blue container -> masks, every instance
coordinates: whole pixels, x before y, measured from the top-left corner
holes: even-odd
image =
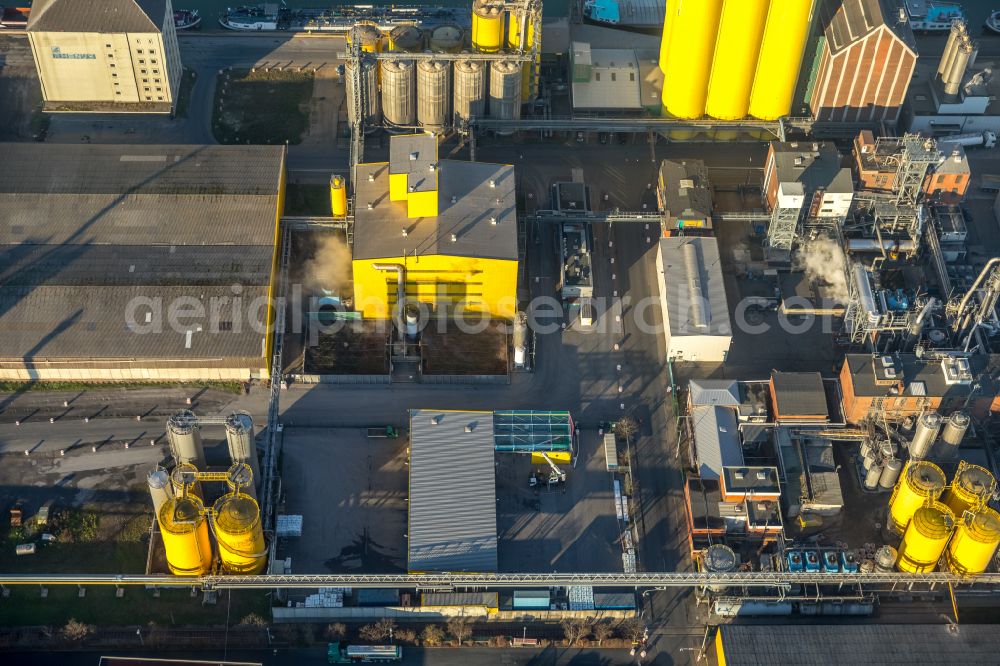
[[[787,551],[786,556],[788,571],[793,572],[802,572],[804,569],[804,561],[803,554],[799,551],[791,550],[793,551]]]
[[[859,561],[855,552],[843,551],[840,554],[841,566],[844,573],[857,573],[859,570]]]
[[[804,551],[804,563],[805,571],[811,573],[816,573],[821,571],[822,565],[822,561],[818,552],[819,551]]]
[[[837,551],[823,551],[823,571],[826,573],[840,573],[840,559]]]

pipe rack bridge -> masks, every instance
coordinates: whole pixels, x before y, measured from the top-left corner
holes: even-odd
[[[582,117],[560,118],[525,118],[514,120],[476,117],[469,120],[470,124],[477,132],[486,130],[499,131],[576,131],[599,132],[624,132],[628,133],[669,131],[674,130],[726,130],[748,132],[767,132],[779,140],[785,140],[785,132],[787,128],[806,129],[812,121],[800,119],[794,125],[781,121],[774,122],[749,119],[736,121],[723,121],[711,119],[701,120],[686,120],[666,118],[598,118]],[[746,135],[745,141],[761,142],[760,136]],[[742,140],[736,137],[728,140]]]
[[[166,587],[200,587],[206,589],[311,589],[320,587],[399,588],[427,590],[446,590],[464,588],[536,588],[573,585],[648,588],[719,586],[770,588],[786,588],[797,583],[829,586],[858,585],[890,586],[901,591],[917,585],[934,588],[938,585],[965,586],[1000,586],[1000,573],[986,573],[975,576],[964,576],[944,572],[916,574],[895,572],[887,573],[736,572],[730,573],[675,572],[663,573],[641,573],[466,574],[356,574],[216,575],[192,576],[109,574],[0,574],[0,586],[29,585],[112,585],[117,586],[136,585]]]

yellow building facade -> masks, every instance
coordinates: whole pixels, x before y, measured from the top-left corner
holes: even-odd
[[[355,191],[355,234],[353,268],[355,309],[371,320],[390,318],[398,311],[399,274],[402,270],[406,301],[426,305],[429,316],[446,316],[458,311],[488,315],[493,318],[512,319],[517,311],[516,297],[518,273],[517,232],[513,166],[437,159],[437,138],[429,134],[395,136],[390,141],[390,162],[360,164]]]
[[[182,69],[171,3],[149,3],[147,8],[132,0],[101,0],[110,5],[107,13],[97,11],[81,13],[77,10],[79,3],[68,0],[50,0],[30,13],[27,33],[47,110],[171,113],[175,105],[182,75]]]

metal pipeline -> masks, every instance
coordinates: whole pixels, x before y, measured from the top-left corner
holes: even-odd
[[[901,240],[885,239],[880,241],[875,239],[848,239],[847,244],[848,251],[861,253],[870,252],[883,252],[890,251],[909,253],[915,251],[916,246],[913,240]]]
[[[379,271],[388,272],[395,272],[397,276],[397,298],[395,319],[400,326],[400,331],[402,335],[403,315],[403,310],[405,298],[405,266],[401,264],[377,263],[373,263],[372,268]]]

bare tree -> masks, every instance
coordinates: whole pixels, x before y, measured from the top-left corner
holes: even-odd
[[[78,642],[82,641],[92,634],[95,630],[94,626],[77,621],[75,618],[71,618],[61,630],[60,633],[63,638],[70,641]]]
[[[401,628],[394,631],[394,638],[400,642],[410,644],[415,644],[417,638],[417,634],[413,629],[405,628]]]
[[[239,623],[240,626],[246,626],[263,627],[267,625],[266,620],[260,615],[256,613],[250,613],[242,618]]]
[[[643,635],[644,627],[642,623],[637,618],[630,618],[621,623],[618,627],[619,635],[624,639],[634,643],[638,643]]]
[[[635,436],[639,429],[639,425],[636,419],[631,416],[624,416],[615,423],[614,429],[616,434],[623,439],[628,440]]]
[[[592,628],[593,637],[597,640],[599,647],[603,641],[611,637],[614,632],[612,627],[608,621],[601,621],[594,624]]]
[[[421,639],[424,645],[431,646],[440,646],[444,638],[444,631],[437,625],[432,624],[425,626],[421,634]]]
[[[380,618],[377,622],[363,626],[359,631],[359,635],[365,640],[374,642],[384,640],[389,638],[395,628],[395,621],[389,618]]]
[[[325,631],[326,636],[328,640],[339,640],[345,637],[347,632],[347,627],[342,623],[334,623],[328,624]]]
[[[589,636],[591,632],[591,624],[585,620],[579,619],[568,619],[561,622],[562,629],[569,646],[575,646],[582,640]]]
[[[461,617],[453,617],[447,621],[447,627],[450,634],[458,641],[460,646],[471,635],[472,631],[471,621],[467,618]]]

